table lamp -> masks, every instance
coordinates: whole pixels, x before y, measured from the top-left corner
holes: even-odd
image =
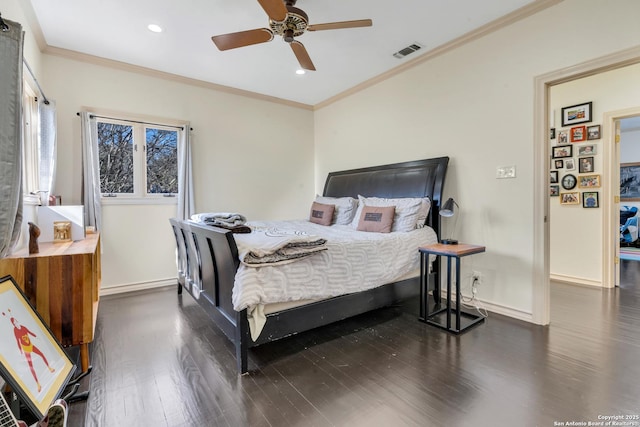
[[[454,206],[459,209],[459,205],[455,201],[453,198],[449,198],[444,204],[439,213],[443,217],[450,217],[454,216],[455,212],[454,210]],[[455,219],[454,225],[450,234],[451,238],[447,239],[444,239],[440,242],[443,244],[458,244],[458,240],[453,239],[454,232],[457,224],[457,215]]]

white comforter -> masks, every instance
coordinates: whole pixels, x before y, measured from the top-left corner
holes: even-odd
[[[241,264],[236,274],[233,295],[234,309],[238,311],[248,308],[251,313],[256,306],[270,303],[325,298],[366,290],[394,281],[419,268],[419,258],[418,247],[438,242],[434,231],[427,227],[409,232],[395,232],[386,234],[356,231],[349,226],[335,225],[329,227],[315,224],[305,220],[294,221],[250,222],[250,226],[306,231],[309,235],[318,236],[327,240],[327,249],[291,263],[277,266],[249,267]]]

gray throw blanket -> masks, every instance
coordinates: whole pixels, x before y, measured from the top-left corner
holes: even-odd
[[[191,220],[209,225],[218,226],[226,228],[230,228],[244,225],[246,222],[246,217],[238,213],[199,213],[191,216]]]

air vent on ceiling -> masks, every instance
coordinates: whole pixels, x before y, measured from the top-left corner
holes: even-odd
[[[416,43],[414,43],[409,46],[404,48],[393,54],[393,56],[399,59],[406,57],[406,56],[415,52],[422,48],[422,46]]]

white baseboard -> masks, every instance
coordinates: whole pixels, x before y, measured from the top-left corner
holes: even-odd
[[[480,303],[479,307],[484,310],[494,313],[521,320],[526,322],[533,323],[533,317],[532,313],[506,306],[489,302],[478,298],[475,299]],[[446,298],[446,291],[442,290],[442,297],[444,301]],[[463,294],[463,299],[468,301],[471,297]],[[455,292],[452,296],[452,301],[455,302],[456,298]],[[470,310],[469,307],[465,309]]]
[[[137,291],[157,288],[171,286],[177,286],[177,278],[172,278],[170,279],[165,279],[157,281],[133,283],[127,284],[116,285],[106,286],[101,287],[100,292],[100,296],[105,296]]]
[[[602,288],[602,282],[598,281],[571,276],[564,275],[558,274],[550,274],[550,280],[568,284],[585,286],[592,287],[597,287]]]

